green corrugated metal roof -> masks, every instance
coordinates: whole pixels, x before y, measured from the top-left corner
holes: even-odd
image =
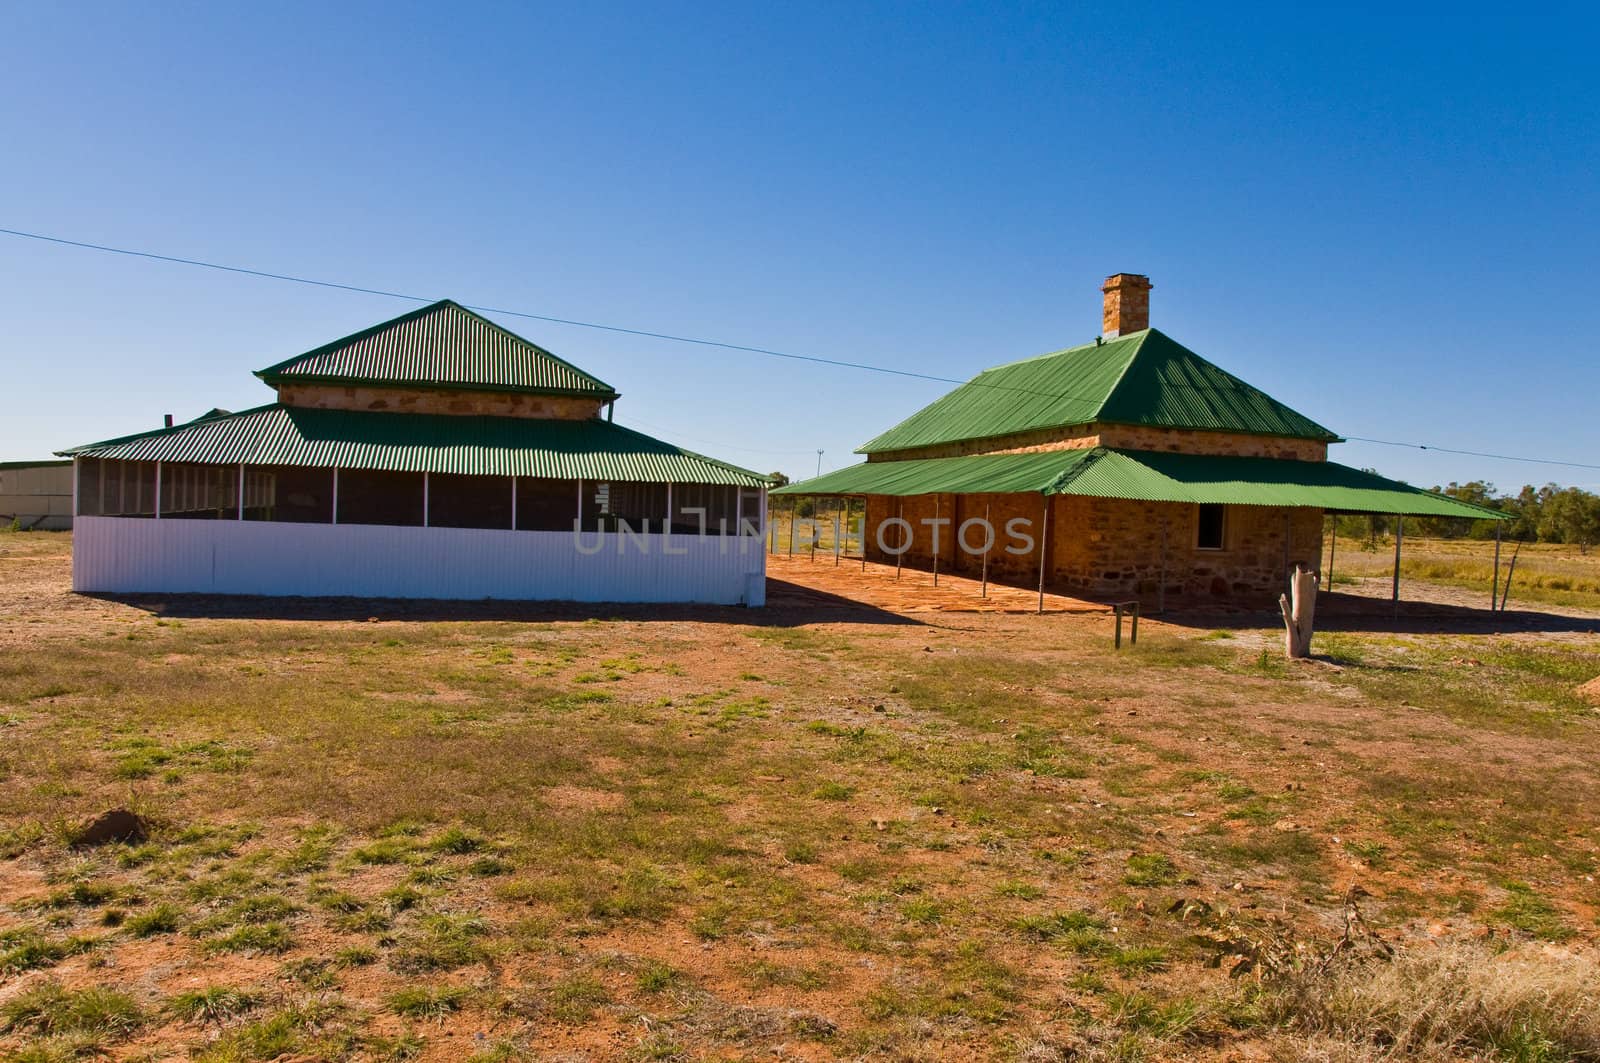
[[[505,390],[545,394],[590,396],[610,400],[618,395],[612,387],[542,348],[451,301],[445,299],[259,371],[255,374],[271,385],[287,382],[385,385],[405,384],[464,390]]]
[[[807,495],[876,494],[903,496],[937,493],[1033,492],[1148,501],[1318,508],[1346,512],[1503,519],[1506,515],[1335,463],[1097,449],[868,462],[779,489],[773,493]]]
[[[1216,366],[1154,328],[1112,339],[989,369],[859,448],[860,454],[899,450],[1069,426],[1105,423],[1249,433],[1335,441],[1335,434]]]
[[[276,404],[225,416],[75,448],[62,454],[120,460],[190,462],[217,464],[275,464],[463,474],[540,476],[553,478],[765,486],[771,481],[759,474],[685,450],[630,429],[602,420],[558,420],[359,412],[286,407]]]

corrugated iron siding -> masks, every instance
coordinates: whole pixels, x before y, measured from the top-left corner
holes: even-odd
[[[630,540],[619,549],[619,534],[584,534],[580,551],[571,533],[497,530],[84,517],[79,520],[74,539],[73,584],[75,591],[114,593],[187,593],[613,602],[688,602],[760,605],[764,601],[765,545],[761,538],[670,536],[674,553],[663,553],[663,535],[648,536],[647,553]]]
[[[548,351],[447,299],[260,371],[257,375],[268,381],[306,379],[575,393],[615,394],[613,388]]]
[[[859,448],[865,454],[1101,422],[1185,429],[1213,430],[1328,440],[1337,438],[1332,432],[1216,366],[1155,329],[989,369]]]
[[[776,490],[774,495],[878,494],[900,496],[938,493],[1035,492],[1145,501],[1315,508],[1353,512],[1481,518],[1498,518],[1501,514],[1335,463],[1094,449],[864,463]]]
[[[376,413],[272,406],[80,448],[73,452],[81,456],[116,460],[325,467],[378,470],[677,483],[766,486],[767,478],[608,422]]]

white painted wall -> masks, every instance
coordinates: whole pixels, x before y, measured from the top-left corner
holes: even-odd
[[[589,602],[687,602],[764,606],[765,546],[763,537],[627,536],[611,533],[584,533],[578,541],[593,554],[580,553],[572,533],[471,529],[307,524],[79,516],[74,525],[73,586],[76,591],[112,593],[172,593],[468,599],[567,600]]]

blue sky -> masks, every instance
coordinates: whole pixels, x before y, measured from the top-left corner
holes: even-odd
[[[1154,325],[1342,434],[1599,463],[1600,89],[1592,72],[1597,23],[1574,7],[1527,15],[1291,13],[1281,5],[1206,17],[1191,8],[1088,5],[196,5],[12,5],[0,51],[0,226],[390,290],[966,378],[986,366],[1087,341],[1099,330],[1100,279],[1121,270],[1151,274]],[[0,237],[0,460],[42,456],[58,448],[271,398],[250,372],[416,305]],[[617,420],[742,465],[800,475],[850,462],[852,448],[941,394],[941,385],[506,318],[501,322],[618,386]],[[1423,484],[1485,477],[1504,487],[1552,479],[1597,486],[1600,474],[1347,443],[1333,457]]]

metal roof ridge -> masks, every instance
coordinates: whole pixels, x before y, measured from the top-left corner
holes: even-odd
[[[613,401],[621,395],[613,386],[571,362],[452,299],[444,298],[331,341],[252,373],[265,382],[280,377],[287,368],[297,363],[347,347],[401,325],[412,322],[447,308],[452,308],[516,343],[532,348],[535,352],[595,384],[593,389],[570,389],[582,394],[600,393]],[[311,380],[318,374],[308,374],[305,379]]]
[[[1157,332],[1153,327],[1146,327],[1113,383],[1105,392],[1095,410],[1095,420],[1098,420],[1124,383],[1130,371],[1138,359],[1151,335]],[[1171,339],[1162,334],[1164,338]],[[1118,339],[1122,338],[1119,334]]]
[[[83,451],[103,447],[119,445],[137,440],[178,433],[188,430],[195,430],[224,422],[277,409],[288,409],[282,403],[272,402],[263,405],[210,418],[200,418],[190,421],[145,431],[79,445],[53,452],[58,455],[73,456]]]
[[[271,376],[280,375],[280,371],[295,363],[354,343],[397,325],[415,320],[447,305],[459,305],[448,299],[442,299],[384,321],[365,327],[343,337],[333,340],[254,372],[254,376],[266,380]]]

